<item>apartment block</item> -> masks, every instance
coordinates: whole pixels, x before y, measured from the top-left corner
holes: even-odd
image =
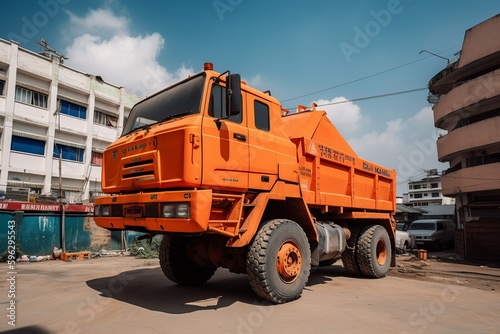
[[[500,236],[500,40],[497,35],[500,30],[500,15],[496,15],[466,31],[458,60],[450,64],[431,79],[429,83],[429,88],[432,100],[437,102],[433,107],[435,126],[448,132],[437,140],[438,158],[441,162],[449,162],[451,167],[442,175],[442,191],[444,195],[455,197],[457,205],[457,222],[460,233],[456,235],[456,250],[467,258],[500,258],[500,244],[498,240]]]
[[[40,54],[21,48],[17,43],[0,39],[0,193],[7,198],[12,194],[27,194],[27,200],[39,201],[57,198],[70,203],[87,203],[101,194],[101,175],[102,153],[107,146],[121,135],[124,122],[134,104],[141,99],[127,92],[124,88],[107,83],[97,74],[86,74],[63,64],[63,58],[55,54],[45,52]]]

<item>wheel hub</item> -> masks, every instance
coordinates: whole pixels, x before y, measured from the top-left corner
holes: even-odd
[[[387,249],[385,243],[381,240],[380,239],[377,243],[376,248],[376,253],[377,261],[379,265],[383,265],[386,263],[387,259]]]
[[[288,241],[283,244],[278,252],[277,257],[277,261],[276,263],[278,272],[281,278],[284,282],[289,283],[293,282],[299,275],[300,270],[302,262],[302,258],[300,250],[294,242]]]

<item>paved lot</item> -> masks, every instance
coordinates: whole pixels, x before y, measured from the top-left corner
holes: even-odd
[[[15,281],[15,332],[27,333],[27,327],[34,333],[318,333],[322,332],[365,333],[500,333],[500,291],[485,291],[464,286],[389,276],[383,279],[350,278],[341,266],[314,269],[307,287],[299,300],[283,305],[270,305],[258,299],[249,286],[246,275],[237,275],[221,269],[204,287],[184,288],[173,284],[163,276],[157,260],[141,260],[130,257],[116,257],[68,262],[56,261],[17,264]],[[9,304],[5,302],[10,284],[3,278],[0,283],[2,310],[0,330],[14,329],[8,325]],[[7,275],[6,263],[1,263],[3,275]]]

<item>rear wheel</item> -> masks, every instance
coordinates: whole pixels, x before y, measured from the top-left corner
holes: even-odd
[[[166,234],[163,237],[160,247],[159,257],[160,265],[165,276],[172,281],[181,285],[200,285],[205,283],[212,277],[216,270],[216,267],[202,267],[192,262],[188,257],[188,238],[182,236],[171,234]]]
[[[377,278],[385,277],[389,270],[392,255],[390,239],[387,232],[383,226],[377,225],[371,225],[364,228],[359,236],[357,258],[360,270],[365,276]]]
[[[308,280],[311,260],[310,249],[307,237],[301,227],[293,221],[282,219],[274,219],[263,224],[249,247],[247,254],[246,267],[252,289],[261,297],[275,303],[285,303],[299,298]]]
[[[350,228],[351,235],[347,242],[347,247],[342,254],[342,260],[343,266],[349,274],[356,275],[361,275],[361,270],[360,270],[356,256],[357,250],[357,246],[360,230],[359,225],[354,227]]]

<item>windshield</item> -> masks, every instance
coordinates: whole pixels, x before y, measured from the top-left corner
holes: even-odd
[[[423,223],[415,222],[411,224],[409,230],[435,230],[435,223]]]
[[[174,117],[191,114],[199,113],[201,100],[205,78],[203,73],[166,89],[140,102],[133,107],[123,130],[123,136],[137,129],[147,127],[156,123],[167,120]]]

